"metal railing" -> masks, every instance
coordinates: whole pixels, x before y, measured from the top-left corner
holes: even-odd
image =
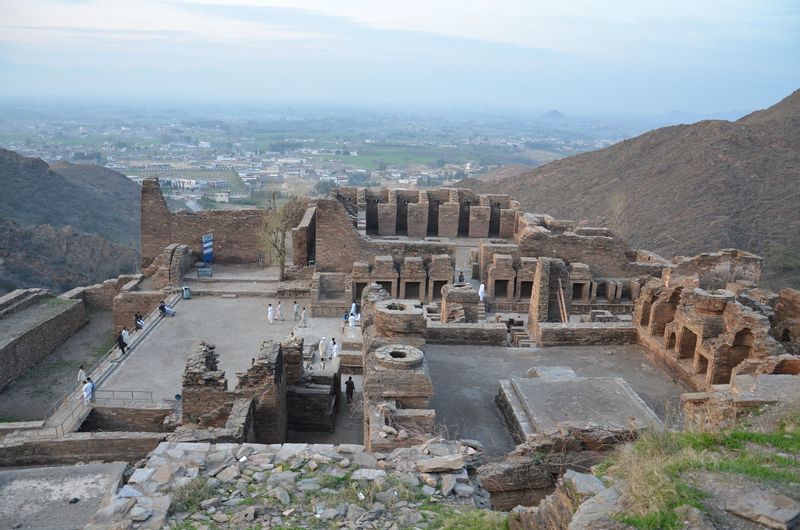
[[[45,422],[60,410],[67,408],[69,412],[58,424],[28,429],[20,429],[27,434],[38,436],[50,436],[63,437],[66,429],[70,429],[87,407],[83,400],[82,386],[77,386],[79,388],[68,391],[42,414]],[[127,391],[96,389],[95,394],[95,400],[100,395],[111,394],[111,397],[101,397],[101,399],[121,401],[121,404],[146,401],[154,402],[153,392],[135,390]],[[116,343],[85,372],[96,382],[108,373],[115,362],[127,356],[117,356],[119,349]],[[143,338],[155,325],[161,317],[157,306],[145,315],[145,322],[152,322],[151,326],[146,327],[139,336],[134,344],[138,344]],[[72,408],[68,408],[72,399],[77,402]],[[174,306],[180,299],[179,295],[176,300],[171,301]],[[128,398],[120,397],[127,394]]]

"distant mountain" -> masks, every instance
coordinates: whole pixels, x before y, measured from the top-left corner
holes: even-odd
[[[658,129],[600,150],[555,161],[532,170],[488,182],[471,179],[463,184],[482,192],[507,192],[520,201],[524,209],[577,220],[586,225],[603,224],[613,229],[635,246],[667,255],[688,254],[728,247],[736,247],[760,253],[767,259],[766,279],[771,286],[784,282],[800,287],[800,90],[773,106],[748,115],[734,122],[713,120]]]
[[[139,243],[139,186],[120,173],[96,166],[61,164],[51,167],[41,159],[28,157],[0,148],[0,286],[0,292],[19,287],[45,287],[57,290],[67,289],[77,285],[94,283],[135,269]]]
[[[138,253],[133,249],[112,243],[100,236],[81,234],[69,226],[57,228],[50,225],[41,225],[26,227],[8,219],[0,219],[0,295],[17,288],[42,287],[61,292],[82,285],[89,285],[121,274],[135,271],[138,264]]]
[[[557,110],[553,110],[546,112],[539,117],[546,120],[557,121],[561,121],[569,119],[565,115]]]
[[[12,151],[0,148],[0,215],[24,225],[36,225],[49,224],[57,227],[71,225],[80,232],[100,235],[114,242],[134,248],[139,248],[139,186],[120,173],[98,166],[61,164],[51,167],[41,159],[22,156]]]

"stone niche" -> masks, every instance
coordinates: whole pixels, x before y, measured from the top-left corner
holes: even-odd
[[[441,323],[459,322],[477,323],[479,311],[480,301],[478,293],[470,284],[461,283],[451,284],[442,287],[443,295],[441,307]]]
[[[413,300],[425,300],[426,291],[427,277],[422,258],[418,257],[405,257],[400,275],[400,289],[399,298]]]
[[[380,255],[374,257],[372,268],[367,262],[361,261],[353,262],[352,279],[352,287],[353,301],[360,301],[363,291],[369,283],[376,283],[382,287],[393,297],[397,297],[398,291],[398,279],[399,275],[394,265],[393,258],[389,255]]]
[[[428,409],[429,400],[433,393],[433,387],[424,354],[421,350],[412,346],[400,344],[390,344],[380,347],[367,357],[364,378],[364,394],[371,399],[393,399],[398,409]]]
[[[510,301],[514,299],[514,291],[516,275],[513,265],[513,257],[508,254],[494,254],[492,257],[492,264],[488,267],[487,282],[488,298],[500,301]]]
[[[428,301],[436,301],[442,299],[442,288],[447,285],[453,283],[454,269],[449,255],[444,254],[433,256],[428,267]]]

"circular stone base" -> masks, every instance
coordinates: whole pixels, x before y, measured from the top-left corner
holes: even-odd
[[[410,370],[420,367],[423,363],[424,353],[420,350],[412,346],[395,344],[380,347],[374,353],[376,364],[384,368],[396,370]]]

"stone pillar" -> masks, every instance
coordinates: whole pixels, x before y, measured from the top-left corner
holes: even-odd
[[[378,234],[381,236],[392,236],[396,235],[397,209],[397,203],[378,203]]]
[[[484,238],[488,237],[490,220],[491,208],[487,206],[470,206],[469,227],[469,238]]]
[[[407,235],[410,237],[424,237],[427,235],[428,213],[428,202],[421,202],[419,203],[411,203],[407,204]]]
[[[438,232],[439,237],[454,238],[458,237],[458,225],[460,206],[457,202],[446,202],[439,205]]]
[[[501,238],[510,239],[514,237],[514,233],[516,222],[516,210],[510,209],[500,209],[500,224],[499,237]]]

